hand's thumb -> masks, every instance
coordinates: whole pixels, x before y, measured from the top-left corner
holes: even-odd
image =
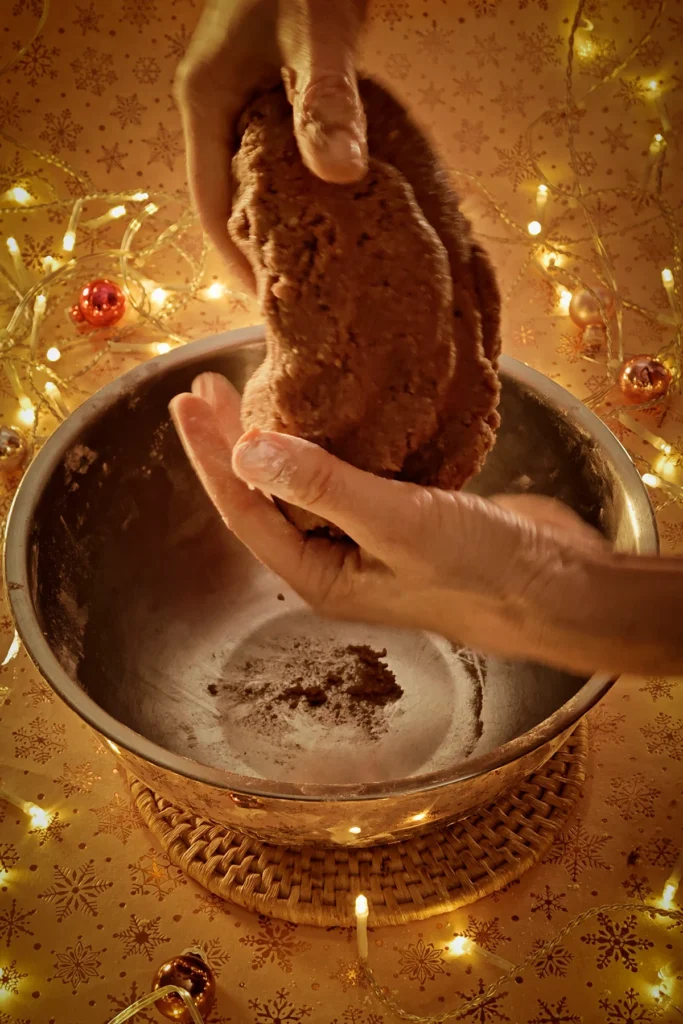
[[[398,518],[396,489],[404,489],[411,486],[380,478],[352,467],[313,444],[293,436],[252,430],[243,437],[233,450],[233,470],[243,481],[291,504],[312,512],[333,523],[365,549],[381,558],[385,553],[383,549],[387,537],[396,536],[398,523],[405,525],[405,504],[401,504],[404,514]]]
[[[293,111],[295,132],[303,161],[313,173],[325,180],[337,183],[353,182],[363,177],[367,168],[366,119],[358,91],[355,67],[356,47],[364,6],[363,0],[334,0],[295,0],[285,4],[279,27],[280,44],[285,63],[283,76]]]

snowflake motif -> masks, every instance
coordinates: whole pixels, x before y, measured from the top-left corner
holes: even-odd
[[[640,102],[644,102],[647,98],[646,88],[640,78],[636,78],[629,80],[622,78],[619,81],[619,96],[625,109],[629,110]]]
[[[548,11],[548,0],[536,0],[537,3],[540,10]],[[518,9],[523,10],[527,8],[530,4],[530,0],[518,0]]]
[[[22,255],[26,266],[30,269],[38,271],[42,271],[42,258],[54,249],[54,236],[49,236],[41,240],[36,240],[30,235],[26,235],[22,247]]]
[[[544,114],[542,119],[544,123],[549,125],[553,130],[553,134],[558,138],[564,136],[569,128],[576,132],[579,127],[581,117],[585,115],[585,111],[579,110],[575,107],[570,110],[563,101],[554,98],[550,98],[548,108]]]
[[[507,53],[507,47],[498,44],[495,32],[490,35],[482,38],[474,36],[474,47],[466,54],[475,60],[478,65],[485,65],[490,64],[496,67],[500,67],[500,58]]]
[[[19,861],[19,856],[13,843],[2,843],[0,846],[0,872],[6,872],[11,870]],[[0,818],[0,824],[4,819],[4,813]]]
[[[260,931],[254,935],[250,934],[239,939],[241,944],[255,951],[251,963],[251,968],[256,971],[270,963],[276,963],[286,973],[291,974],[293,969],[291,960],[292,956],[309,951],[313,947],[307,942],[295,939],[296,925],[289,922],[280,922],[259,916]]]
[[[683,522],[678,521],[674,523],[668,522],[663,523],[660,528],[662,537],[668,543],[675,547],[683,544]],[[672,683],[668,683],[669,686],[675,685]]]
[[[18,986],[22,979],[28,977],[28,974],[17,971],[17,961],[13,960],[8,964],[0,964],[0,993],[7,993],[18,994]]]
[[[204,951],[207,961],[210,965],[216,977],[219,977],[222,967],[228,964],[231,959],[231,954],[223,949],[218,939],[214,939],[202,940],[196,939],[192,941],[192,946],[200,948]]]
[[[619,149],[629,150],[629,139],[632,138],[632,133],[624,132],[623,123],[619,123],[615,128],[611,128],[605,125],[605,135],[601,142],[601,144],[610,146],[610,152],[613,156]]]
[[[5,939],[5,944],[8,949],[14,938],[18,935],[24,934],[32,937],[34,933],[26,924],[35,913],[35,910],[23,911],[17,908],[17,902],[14,897],[10,907],[0,912],[0,940]]]
[[[663,47],[656,41],[651,39],[640,47],[637,56],[639,63],[644,67],[649,67],[656,68],[660,66],[665,57],[665,52]]]
[[[185,25],[181,24],[179,30],[172,34],[165,34],[165,39],[169,42],[169,47],[166,56],[168,59],[179,60],[184,56],[191,38],[191,33],[187,31]]]
[[[152,960],[154,949],[163,943],[170,942],[170,938],[163,936],[159,928],[160,917],[148,920],[138,918],[135,914],[131,914],[131,923],[126,930],[112,934],[114,938],[120,939],[124,945],[123,960],[134,954],[144,954],[148,961]]]
[[[357,959],[349,960],[338,958],[336,962],[337,965],[333,973],[329,975],[330,980],[339,982],[344,993],[351,989],[356,988],[366,989],[367,985],[367,979]]]
[[[77,943],[73,946],[68,946],[64,952],[56,954],[56,959],[54,963],[55,979],[61,980],[63,984],[70,984],[74,992],[82,984],[87,984],[91,978],[100,978],[101,956],[107,949],[95,950],[91,945],[85,946],[82,941],[82,936],[77,936]]]
[[[549,922],[553,916],[556,912],[567,912],[567,908],[563,902],[566,895],[564,892],[560,893],[553,893],[552,889],[546,884],[544,893],[538,894],[530,891],[531,898],[535,901],[531,908],[531,913],[543,912]]]
[[[19,102],[19,93],[15,93],[13,97],[7,96],[0,96],[0,130],[19,129],[21,119],[24,115],[29,113],[29,109],[22,106]]]
[[[460,78],[453,78],[453,84],[462,98],[467,101],[472,101],[474,97],[482,95],[482,78],[472,75],[468,69],[465,74]]]
[[[179,887],[187,884],[187,878],[181,869],[172,864],[165,855],[159,853],[154,849],[150,849],[146,854],[142,855],[136,863],[128,865],[132,882],[131,895],[155,895],[159,901]]]
[[[112,55],[98,52],[91,47],[87,47],[75,61],[71,62],[70,66],[74,74],[76,89],[88,91],[97,96],[102,96],[107,86],[112,85],[118,78],[114,68]]]
[[[139,125],[142,123],[141,116],[148,108],[138,100],[137,92],[127,96],[116,95],[116,105],[111,112],[112,117],[117,118],[121,129],[124,129],[128,124]]]
[[[98,820],[98,829],[94,834],[112,835],[125,845],[132,832],[142,827],[140,820],[130,802],[121,798],[119,794],[115,793],[111,801],[101,807],[91,808],[91,812],[95,814]]]
[[[494,147],[498,157],[499,163],[493,171],[494,176],[501,176],[507,178],[514,191],[525,181],[535,178],[535,172],[525,137],[521,134],[516,143],[509,149]]]
[[[596,962],[598,969],[602,970],[613,962],[617,963],[621,961],[626,969],[634,973],[638,971],[636,951],[652,948],[654,944],[651,940],[638,937],[635,932],[636,914],[628,915],[622,924],[615,922],[605,913],[601,913],[596,916],[600,927],[597,932],[590,932],[580,937],[584,943],[597,947],[598,951]]]
[[[643,902],[647,901],[654,892],[649,884],[647,877],[631,874],[628,879],[624,880],[621,884],[630,899]]]
[[[25,12],[30,14],[34,17],[39,18],[42,12],[43,4],[42,0],[16,0],[12,12],[15,17],[20,15]]]
[[[537,1001],[539,1006],[538,1015],[529,1021],[529,1024],[580,1024],[582,1018],[576,1014],[570,1013],[567,1004],[567,997],[564,996],[556,1003],[539,999]]]
[[[41,716],[37,716],[33,721],[12,733],[15,743],[15,757],[19,759],[30,758],[40,765],[45,764],[55,755],[62,752],[66,747],[66,742],[63,738],[67,726],[63,723],[50,723]]]
[[[634,773],[633,775],[622,778],[611,779],[612,800],[619,810],[620,814],[624,821],[631,821],[641,817],[654,817],[656,799],[661,795],[661,791],[649,784],[641,773]]]
[[[306,1006],[296,1006],[289,1000],[287,990],[283,988],[277,991],[273,999],[263,1002],[259,999],[250,1000],[248,1006],[251,1011],[255,1011],[254,1024],[291,1024],[291,1022],[299,1022],[312,1013],[311,1008]]]
[[[97,159],[97,163],[104,163],[107,174],[111,173],[112,169],[115,167],[119,169],[124,170],[123,160],[130,154],[120,152],[118,140],[110,148],[102,144],[103,156]]]
[[[634,989],[630,988],[624,993],[624,997],[612,1002],[606,998],[600,1000],[598,1006],[606,1013],[605,1024],[654,1024],[655,1018],[651,1010],[641,1004]]]
[[[590,714],[589,723],[590,721],[591,742],[594,749],[599,750],[607,742],[618,744],[624,743],[624,735],[621,728],[626,719],[625,714],[612,714],[605,705],[601,704]],[[591,382],[592,378],[589,378],[586,383],[592,393],[599,390],[603,385],[592,387]],[[610,426],[616,434],[614,427],[618,425],[618,420]],[[608,378],[604,378],[604,383],[608,384]]]
[[[479,1024],[488,1024],[492,1021],[509,1021],[510,1019],[499,1004],[508,994],[507,990],[488,997],[477,1007],[470,1010],[463,1016],[463,1020],[469,1019]],[[466,993],[460,991],[456,993],[463,1001],[469,1001],[484,994],[485,988],[484,981],[480,978],[478,982],[478,988]]]
[[[518,39],[521,47],[515,58],[524,66],[528,66],[535,74],[540,74],[545,67],[561,64],[558,50],[562,43],[561,36],[551,36],[546,25],[542,23],[534,32],[519,32]]]
[[[395,53],[388,56],[385,66],[387,73],[390,77],[399,81],[405,80],[409,75],[411,68],[411,63],[409,57],[404,53]]]
[[[577,823],[566,832],[558,834],[555,838],[548,855],[548,862],[562,864],[566,869],[572,881],[576,883],[585,870],[599,868],[609,870],[609,866],[602,858],[603,846],[613,837],[605,834],[601,835],[589,833],[581,823]]]
[[[495,17],[501,0],[468,0],[468,6],[474,11],[477,18],[486,17],[488,16]]]
[[[614,39],[591,40],[591,45],[585,49],[577,48],[576,55],[577,65],[582,72],[600,80],[611,73],[619,64],[620,60]]]
[[[124,993],[108,994],[107,997],[111,1005],[110,1010],[110,1015],[115,1015],[116,1012],[126,1009],[140,998],[148,993],[149,989],[145,986],[139,989],[136,981],[132,981],[130,990]],[[156,1015],[152,1016],[148,1011],[141,1010],[136,1013],[135,1018],[136,1024],[139,1021],[145,1024],[159,1024],[159,1019]]]
[[[454,45],[453,37],[456,33],[452,30],[445,30],[432,19],[432,27],[424,31],[416,31],[419,51],[430,61],[435,61],[452,56]]]
[[[60,922],[75,912],[81,911],[94,917],[98,917],[97,898],[101,893],[112,887],[113,883],[99,879],[94,870],[94,859],[79,868],[54,866],[54,884],[43,892],[39,894],[38,898],[55,905],[57,912],[57,921]]]
[[[66,109],[58,114],[47,112],[44,117],[45,127],[38,137],[47,143],[52,154],[59,154],[63,148],[75,152],[78,135],[83,131],[83,126],[74,122],[70,110]]]
[[[533,966],[539,979],[549,976],[565,977],[569,966],[574,957],[566,948],[560,945],[556,945],[549,948],[540,956]],[[538,939],[533,942],[532,950],[539,951],[544,945],[544,940]]]
[[[572,169],[577,176],[582,176],[587,177],[593,174],[597,168],[598,162],[594,155],[589,151],[577,151],[571,160],[571,165]]]
[[[133,73],[136,79],[141,85],[146,84],[152,85],[156,83],[161,73],[161,69],[155,58],[151,57],[140,57],[133,67]]]
[[[478,920],[474,915],[468,915],[468,924],[461,934],[470,939],[479,946],[492,952],[503,942],[510,941],[501,931],[498,917],[487,920]]]
[[[644,859],[647,864],[653,867],[658,867],[669,868],[673,867],[678,855],[678,846],[668,837],[655,836],[644,846],[641,852]]]
[[[437,88],[432,81],[426,87],[420,89],[420,96],[419,103],[424,106],[429,108],[430,111],[435,109],[437,105],[445,103],[443,96],[443,88]]]
[[[150,24],[152,20],[158,19],[158,13],[156,0],[126,0],[122,7],[122,14],[126,21],[133,25],[139,30]]]
[[[669,251],[669,237],[662,232],[651,230],[650,232],[635,238],[641,253],[645,258],[653,262],[665,262]]]
[[[410,6],[407,0],[375,0],[371,8],[371,21],[381,21],[389,26],[390,31],[393,31],[397,24],[404,20],[412,19],[413,16],[410,10]]]
[[[226,902],[220,897],[212,893],[203,893],[199,894],[195,893],[195,898],[200,905],[193,911],[193,914],[206,914],[210,923],[224,915],[230,915],[230,911]]]
[[[21,58],[13,68],[14,72],[23,71],[26,75],[28,84],[34,86],[43,78],[55,79],[58,75],[54,63],[55,59],[59,56],[61,51],[55,47],[47,47],[39,38],[30,44]],[[16,43],[14,48],[18,49],[20,44]]]
[[[660,711],[655,718],[654,722],[641,728],[640,731],[647,741],[647,749],[649,753],[663,753],[675,761],[683,761],[683,720],[674,721],[672,717]]]
[[[22,692],[22,696],[28,698],[32,706],[36,707],[44,703],[52,704],[54,700],[54,694],[50,687],[41,680],[33,680],[29,689]],[[60,209],[60,220],[62,213]]]
[[[101,780],[101,776],[96,774],[91,763],[87,761],[80,764],[72,764],[64,763],[62,774],[52,782],[63,787],[65,799],[77,794],[86,794],[91,792],[95,782]]]
[[[76,5],[77,16],[72,23],[80,27],[83,35],[86,35],[88,31],[99,32],[99,23],[103,15],[96,11],[94,0],[91,0],[87,8]]]
[[[425,944],[421,937],[417,943],[409,945],[404,949],[396,951],[400,953],[399,960],[400,969],[399,974],[407,976],[411,981],[418,981],[421,991],[425,991],[425,981],[433,981],[437,975],[445,975],[443,952],[435,947],[432,943]]]
[[[522,117],[526,117],[526,110],[527,104],[535,98],[533,94],[525,94],[521,86],[514,89],[509,89],[509,84],[499,81],[499,91],[498,95],[492,98],[491,102],[503,115],[509,115],[514,113],[518,114]]]
[[[17,1018],[12,1016],[8,1013],[0,1012],[0,1024],[31,1024],[31,1021],[27,1018]]]
[[[340,1018],[335,1018],[330,1024],[384,1024],[384,1019],[382,1015],[372,1013],[368,1014],[362,1009],[358,1007],[349,1006],[342,1014]]]
[[[148,165],[157,162],[161,162],[171,171],[174,165],[176,157],[182,152],[182,130],[175,131],[167,129],[163,122],[158,122],[158,129],[155,138],[142,139],[144,143],[150,147],[150,153]]]
[[[531,323],[519,324],[514,330],[513,335],[513,341],[516,346],[520,346],[527,347],[527,346],[536,347],[537,343],[534,327]]]
[[[483,121],[471,122],[467,119],[463,119],[461,123],[461,127],[459,131],[454,133],[453,137],[460,144],[460,153],[471,152],[479,156],[482,147],[490,138],[485,132],[483,126]]]
[[[63,842],[62,832],[71,825],[69,822],[64,822],[59,820],[59,812],[56,812],[50,816],[46,827],[37,826],[29,830],[29,835],[38,835],[40,838],[38,845],[41,847],[53,840],[60,843]]]
[[[565,334],[560,335],[560,343],[555,350],[557,354],[563,356],[569,364],[574,364],[588,352],[583,337],[582,332],[579,333]]]

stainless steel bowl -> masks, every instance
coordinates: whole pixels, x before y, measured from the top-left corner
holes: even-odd
[[[456,819],[511,786],[544,762],[614,682],[599,674],[587,681],[532,665],[509,665],[459,650],[433,636],[325,622],[315,618],[288,589],[235,542],[212,509],[189,466],[168,417],[167,403],[203,369],[222,371],[240,388],[263,357],[263,329],[253,328],[206,339],[152,361],[119,378],[80,407],[43,447],[24,478],[11,513],[6,540],[6,579],[17,628],[34,662],[57,693],[108,742],[134,775],[177,804],[223,824],[275,843],[361,846],[398,839],[434,823]],[[502,425],[499,440],[475,486],[480,493],[527,491],[560,497],[626,551],[656,552],[657,532],[648,498],[629,456],[603,424],[567,392],[527,366],[503,358]],[[379,716],[372,731],[354,722],[324,723],[315,709],[272,702],[303,642],[310,658],[350,641],[384,649],[405,695]]]

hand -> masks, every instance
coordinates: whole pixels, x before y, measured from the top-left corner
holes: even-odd
[[[234,131],[240,112],[259,89],[271,87],[283,78],[293,110],[295,131],[302,158],[311,171],[327,181],[343,183],[359,180],[367,170],[366,122],[357,87],[355,66],[357,41],[368,0],[209,0],[176,77],[176,95],[182,116],[187,153],[189,185],[205,231],[243,285],[254,291],[253,273],[246,260],[229,237],[227,226],[231,208],[231,160],[235,146]]]
[[[242,437],[239,395],[224,377],[203,373],[193,384],[192,393],[177,396],[170,407],[180,438],[206,490],[228,526],[251,551],[322,615],[431,630],[460,643],[501,656],[537,659],[566,668],[593,671],[575,642],[564,650],[546,620],[547,587],[580,571],[585,559],[601,557],[607,546],[601,537],[565,507],[547,498],[506,496],[493,501],[379,478],[346,464],[312,444],[292,436],[252,431]],[[317,513],[341,528],[356,544],[303,536],[262,492]]]

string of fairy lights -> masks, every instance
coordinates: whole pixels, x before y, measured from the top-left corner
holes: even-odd
[[[13,233],[0,242],[0,281],[9,297],[7,323],[0,330],[0,362],[17,401],[11,424],[0,427],[0,468],[12,472],[21,468],[55,423],[67,418],[77,397],[89,394],[80,382],[109,355],[158,356],[190,340],[173,320],[200,298],[219,299],[227,289],[219,282],[205,285],[207,245],[192,245],[191,232],[198,234],[197,220],[184,195],[140,190],[116,192],[95,189],[89,177],[55,156],[32,149],[2,131],[0,137],[39,164],[6,192],[0,208],[0,216],[48,214],[53,221],[63,219],[60,249],[42,258],[40,272],[27,259]],[[657,0],[649,26],[627,54],[576,98],[576,57],[586,63],[598,50],[595,27],[584,13],[587,0],[578,0],[567,41],[564,119],[572,182],[562,186],[543,173],[534,138],[549,111],[542,112],[528,127],[525,140],[537,183],[533,215],[525,225],[514,219],[480,180],[466,172],[453,172],[482,194],[510,235],[494,241],[527,249],[517,278],[531,269],[543,275],[553,289],[556,314],[570,318],[581,333],[586,359],[605,367],[605,381],[585,399],[588,405],[615,419],[650,449],[653,455],[633,454],[646,486],[660,491],[666,501],[683,502],[683,485],[678,481],[683,452],[635,416],[662,409],[672,394],[680,392],[682,371],[681,247],[677,213],[664,196],[664,179],[672,138],[672,126],[666,102],[667,81],[653,77],[645,90],[659,124],[650,141],[639,186],[586,189],[579,174],[578,125],[588,99],[616,80],[650,39],[662,19],[667,0]],[[404,1011],[378,982],[369,962],[368,927],[372,909],[365,894],[358,894],[355,905],[358,957],[374,996],[400,1018],[420,1024],[461,1019],[477,1010],[509,980],[553,949],[573,928],[601,912],[631,912],[681,922],[676,902],[683,872],[683,851],[673,867],[657,904],[621,903],[589,908],[516,966],[459,935],[446,946],[449,957],[481,957],[503,973],[479,995],[437,1016],[420,1016]],[[659,271],[669,310],[649,310],[620,292],[616,269],[606,240],[611,232],[600,231],[593,204],[610,196],[627,199],[645,216],[621,231],[655,223],[664,229],[670,246]],[[186,950],[159,969],[154,990],[119,1013],[110,1024],[120,1024],[153,1003],[169,1017],[198,1023],[205,1018],[216,994],[212,971],[198,950]],[[627,357],[624,312],[637,312],[670,336],[657,352]],[[647,987],[656,1008],[683,1014],[670,993],[680,974],[664,965]],[[550,211],[564,204],[581,212],[589,232],[585,237],[571,238],[550,221]],[[44,809],[5,791],[0,795],[24,813],[33,831],[48,827],[50,817]],[[61,310],[71,323],[71,335],[57,344],[45,335],[50,314]],[[0,71],[0,77],[18,63],[43,29],[50,9],[45,0],[33,36]],[[146,268],[168,258],[186,268],[172,284]],[[66,175],[76,198],[61,198],[42,168]],[[110,228],[121,229],[120,242],[107,244]],[[7,665],[19,653],[16,638],[3,663]],[[606,400],[616,392],[623,401],[606,408]],[[580,249],[586,242],[592,247],[588,257]]]

